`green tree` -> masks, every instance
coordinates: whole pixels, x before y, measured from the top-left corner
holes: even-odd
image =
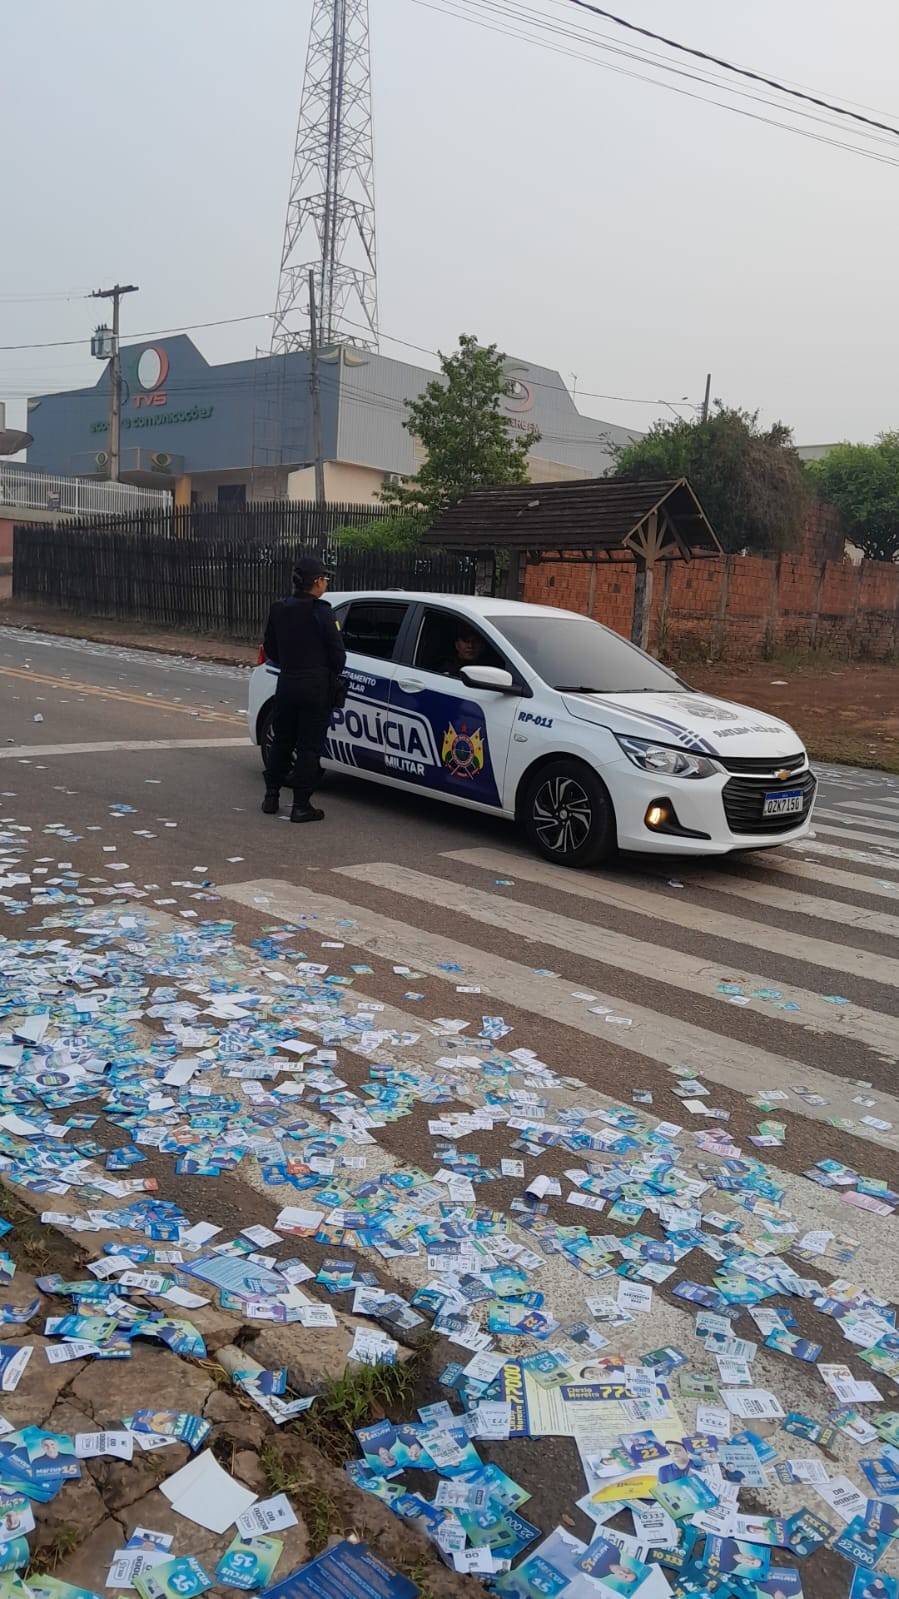
[[[528,450],[539,440],[539,433],[515,434],[500,405],[513,391],[513,384],[503,369],[505,357],[494,344],[483,348],[474,336],[462,334],[455,354],[440,355],[441,377],[435,377],[416,400],[407,400],[404,427],[417,438],[427,455],[417,474],[382,490],[381,501],[395,510],[395,515],[360,529],[341,529],[341,539],[358,547],[405,548],[414,546],[443,510],[455,504],[474,489],[526,482]]]
[[[724,406],[717,400],[707,420],[660,419],[642,439],[616,448],[613,476],[643,480],[688,478],[725,550],[732,553],[745,548],[758,553],[778,553],[791,548],[800,536],[807,493],[802,465],[793,445],[791,430],[780,421],[765,430],[759,426],[758,414]]]
[[[842,531],[869,559],[889,562],[899,559],[899,430],[880,433],[874,445],[843,443],[836,446],[823,458],[806,464],[806,473],[818,497],[835,505],[840,513]]]

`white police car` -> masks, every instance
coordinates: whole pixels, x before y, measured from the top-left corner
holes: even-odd
[[[345,707],[334,711],[327,741],[325,767],[518,820],[534,848],[551,861],[570,866],[596,865],[615,849],[698,855],[767,847],[801,838],[808,832],[817,787],[805,750],[792,728],[772,716],[696,693],[668,669],[602,625],[571,611],[492,598],[382,591],[329,595],[346,643],[350,690]],[[266,754],[278,671],[261,653],[251,680],[248,713],[250,735]],[[476,635],[467,666],[458,664],[455,642],[461,631]]]

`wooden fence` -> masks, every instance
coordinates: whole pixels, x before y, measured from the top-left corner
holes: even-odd
[[[265,544],[256,536],[238,541],[220,536],[180,538],[113,527],[106,523],[101,527],[23,525],[14,529],[13,598],[93,616],[140,621],[169,628],[250,640],[259,639],[271,600],[291,590],[291,569],[299,554],[318,554],[329,561],[333,591],[388,588],[471,594],[488,586],[476,560],[465,556],[364,551],[339,546],[281,540]]]

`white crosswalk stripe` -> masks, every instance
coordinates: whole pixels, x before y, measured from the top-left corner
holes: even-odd
[[[815,813],[815,828],[819,828],[819,820],[834,821],[844,824],[852,823],[859,824],[865,824],[873,833],[899,833],[899,819],[885,820],[868,814],[860,815],[853,814],[848,816],[837,810],[817,809]]]
[[[583,873],[561,874],[558,868],[531,858],[487,849],[448,851],[446,857],[592,901],[597,901],[733,941],[746,942],[775,954],[829,966],[832,971],[848,973],[896,986],[899,981],[899,961],[772,927],[753,920],[737,918],[657,891],[651,891],[615,877]],[[760,905],[834,921],[849,927],[872,930],[890,937],[899,937],[899,916],[893,917],[838,902],[769,887],[725,875],[697,876],[690,873],[688,886],[741,897]]]
[[[885,799],[882,804],[868,801],[839,800],[835,802],[840,808],[850,810],[889,816],[896,819],[899,806],[899,800],[891,800]]]
[[[871,826],[863,829],[834,825],[825,819],[823,823],[816,814],[814,825],[814,837],[822,835],[854,842],[894,849],[899,849],[899,837],[883,836]],[[859,820],[854,817],[848,820]]]
[[[862,1125],[864,1108],[855,1103],[856,1084],[799,1061],[625,999],[593,984],[590,1003],[572,996],[582,985],[537,972],[524,961],[514,961],[459,939],[457,926],[436,933],[345,899],[279,881],[261,880],[219,886],[222,897],[285,923],[308,926],[322,936],[446,980],[448,961],[456,967],[448,980],[476,985],[482,994],[536,1016],[573,1029],[665,1067],[690,1067],[703,1080],[749,1094],[764,1089],[797,1089],[820,1097],[825,1103],[815,1106],[791,1092],[786,1110],[805,1119],[827,1121],[835,1116],[851,1121],[857,1138],[895,1150],[894,1134]],[[899,1129],[899,1098],[877,1092],[875,1115]],[[610,1014],[629,1021],[610,1024],[589,1005],[607,1006]],[[500,893],[490,896],[501,910],[504,902]],[[726,1029],[728,1014],[722,1008],[721,1025]],[[435,877],[447,890],[454,885]],[[594,1086],[609,1087],[604,1078]]]
[[[821,854],[832,858],[852,861],[857,863],[875,866],[885,873],[899,873],[899,854],[885,844],[878,850],[861,851],[812,837],[792,844],[785,845],[782,849],[813,855]],[[820,831],[839,832],[835,829],[823,829]]]
[[[759,852],[752,857],[751,865],[753,870],[761,869],[784,875],[793,876],[817,883],[823,883],[859,894],[885,898],[893,901],[899,909],[899,884],[879,880],[875,877],[828,867],[821,863],[804,863],[789,857],[782,851],[770,854]],[[728,881],[726,876],[722,874],[723,880]]]
[[[533,944],[553,947],[722,1004],[731,1004],[734,996],[720,985],[724,982],[759,996],[758,1003],[779,1021],[820,1033],[834,1034],[867,1046],[892,1063],[899,1059],[899,1034],[894,1017],[860,1005],[837,1003],[822,993],[771,979],[768,975],[736,967],[730,961],[692,955],[675,948],[662,946],[497,895],[467,888],[463,896],[452,881],[388,863],[368,863],[337,869],[337,875],[406,896],[430,906],[443,906],[457,919],[462,917],[499,928]]]

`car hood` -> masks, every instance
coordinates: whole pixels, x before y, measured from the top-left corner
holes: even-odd
[[[784,758],[798,754],[803,748],[801,740],[789,725],[768,714],[701,694],[682,690],[671,692],[584,694],[563,694],[563,704],[572,717],[609,728],[612,732],[641,737],[711,755]]]

